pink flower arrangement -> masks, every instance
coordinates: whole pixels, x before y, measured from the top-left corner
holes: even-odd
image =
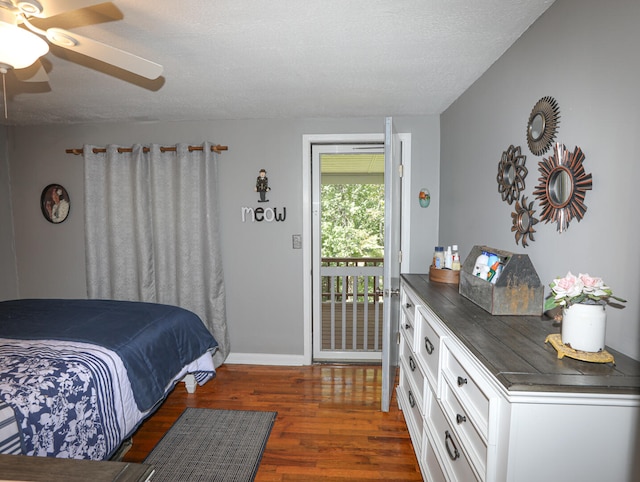
[[[602,279],[597,277],[593,277],[588,274],[580,274],[576,276],[569,271],[566,276],[562,278],[556,278],[549,285],[552,291],[551,295],[546,299],[544,309],[547,311],[559,306],[567,308],[573,304],[581,303],[586,304],[608,304],[612,298],[622,303],[627,301],[613,295],[611,289],[605,285]]]

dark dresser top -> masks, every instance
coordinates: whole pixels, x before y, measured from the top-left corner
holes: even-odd
[[[549,334],[561,332],[559,325],[547,316],[530,316],[492,315],[458,293],[458,285],[430,282],[428,274],[404,274],[402,279],[498,380],[509,391],[561,392],[640,395],[640,362],[610,348],[605,349],[615,357],[615,365],[580,361],[565,357],[558,360],[556,349],[544,341]]]
[[[0,480],[27,481],[36,482],[40,481],[53,482],[59,481],[64,482],[84,482],[88,481],[95,482],[146,482],[150,480],[155,468],[148,464],[105,461],[97,461],[81,459],[66,459],[51,457],[0,454]]]

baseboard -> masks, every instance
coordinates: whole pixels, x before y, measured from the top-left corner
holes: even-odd
[[[304,365],[304,355],[288,355],[249,353],[230,353],[225,361],[228,364],[242,364],[265,365],[299,366]]]

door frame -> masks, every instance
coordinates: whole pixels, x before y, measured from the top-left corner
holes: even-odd
[[[310,365],[313,360],[312,330],[313,312],[312,303],[313,299],[312,228],[312,181],[311,176],[312,144],[321,144],[384,143],[385,133],[373,133],[369,134],[304,134],[302,140],[302,179],[303,195],[302,206],[303,212],[302,233],[303,285],[303,365]],[[411,185],[410,173],[411,157],[411,133],[400,133],[403,166],[402,187],[402,218],[406,221],[411,219],[410,189]],[[401,222],[401,246],[403,265],[408,266],[410,261],[409,222]]]
[[[320,273],[319,276],[312,277],[312,303],[313,307],[312,316],[312,360],[324,363],[332,361],[349,363],[362,362],[368,362],[373,363],[382,360],[382,349],[378,352],[368,351],[360,351],[348,349],[322,350],[322,340],[324,336],[322,319],[325,307],[322,303],[322,296],[321,292],[322,282],[318,283],[313,282],[322,277],[325,270],[341,270],[341,268],[322,268],[322,232],[320,228],[322,216],[322,190],[321,159],[324,154],[370,154],[376,152],[384,157],[384,143],[357,143],[334,143],[330,144],[312,143],[311,177],[312,187],[312,236],[311,257],[312,273]],[[352,267],[353,272],[380,270],[380,280],[383,279],[382,267]],[[378,312],[380,328],[383,324],[383,309]],[[372,301],[366,300],[363,304],[370,305]],[[345,320],[342,320],[342,329],[345,330]],[[378,341],[382,347],[382,335]],[[340,301],[336,307],[340,310]],[[354,278],[354,286],[358,285]],[[364,335],[362,331],[357,336]],[[349,306],[353,310],[353,305]]]

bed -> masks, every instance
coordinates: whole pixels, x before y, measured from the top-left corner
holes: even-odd
[[[27,299],[0,302],[0,404],[11,407],[20,433],[20,454],[79,459],[105,460],[111,458],[118,448],[162,402],[178,381],[190,374],[200,386],[216,375],[212,357],[218,344],[196,314],[175,306],[138,302],[102,300]]]

